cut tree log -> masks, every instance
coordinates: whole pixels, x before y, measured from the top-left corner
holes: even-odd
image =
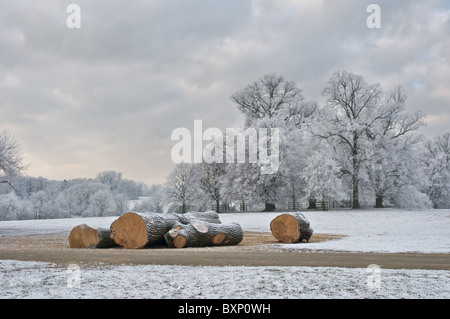
[[[125,248],[132,249],[138,249],[159,242],[161,236],[163,236],[173,224],[173,222],[163,218],[159,214],[153,213],[149,213],[127,212],[121,216],[111,224],[110,231],[111,229],[111,237],[116,243]]]
[[[104,228],[98,228],[86,227],[82,233],[81,238],[82,245],[86,248],[110,248],[118,245],[114,241],[110,236],[111,232],[110,229]]]
[[[180,224],[184,225],[197,220],[203,220],[212,224],[220,224],[220,220],[217,213],[213,212],[192,212],[184,214],[167,214],[147,213],[129,212],[124,214],[111,224],[111,237],[116,243],[125,248],[136,249],[160,243],[165,243],[164,235],[173,228],[175,224]]]
[[[273,235],[280,241],[284,243],[292,243],[301,242],[305,240],[308,242],[313,233],[313,229],[310,227],[310,223],[302,213],[296,212],[298,213],[283,214],[278,216],[271,221],[270,226]]]
[[[72,248],[107,248],[112,247],[117,245],[110,237],[110,230],[105,228],[100,228],[98,229],[90,227],[86,224],[82,224],[74,227],[70,233],[69,238],[69,246]]]
[[[178,224],[164,235],[167,245],[172,248],[174,247],[178,248],[223,245],[237,245],[243,240],[243,231],[240,225],[235,223],[223,224],[212,223],[201,221],[194,221],[188,224]]]
[[[81,238],[83,231],[88,227],[90,227],[85,224],[82,224],[75,226],[71,231],[68,238],[70,248],[84,248]]]

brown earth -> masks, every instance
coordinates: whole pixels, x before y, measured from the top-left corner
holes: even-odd
[[[145,249],[125,249],[121,248],[99,249],[81,249],[69,248],[68,241],[68,233],[0,238],[0,259],[7,259],[49,262],[66,265],[73,263],[82,264],[149,264],[172,265],[206,265],[225,266],[229,265],[268,266],[322,266],[360,268],[364,268],[371,264],[376,264],[383,268],[428,269],[435,269],[450,270],[450,254],[381,253],[325,252],[298,250],[287,251],[278,249],[278,242],[271,233],[245,232],[243,241],[239,245],[235,246],[171,249],[160,247]],[[342,238],[342,235],[330,234],[313,234],[310,241],[311,243]]]

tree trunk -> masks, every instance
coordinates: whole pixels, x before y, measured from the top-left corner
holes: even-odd
[[[289,214],[283,214],[278,216],[270,222],[270,228],[273,235],[280,241],[284,243],[291,243],[302,242],[304,239],[308,242],[313,233],[313,229],[310,227],[310,223],[303,214],[299,213],[293,213]]]
[[[84,230],[81,236],[81,241],[84,247],[89,248],[109,248],[113,247],[117,245],[111,237],[110,238],[111,233],[110,229],[104,228],[97,228],[88,227],[84,229]]]
[[[307,209],[316,209],[316,199],[312,198],[311,198],[307,201],[309,201],[309,205]]]
[[[72,248],[107,248],[116,246],[116,244],[110,236],[110,229],[100,228],[98,229],[90,227],[85,224],[80,224],[82,225],[75,226],[70,233],[69,238],[69,246]]]
[[[383,198],[381,196],[377,196],[376,199],[375,209],[376,208],[384,208],[383,202]]]
[[[75,226],[71,231],[68,238],[70,248],[84,248],[81,238],[83,232],[88,226],[85,224],[82,224]]]
[[[263,211],[266,212],[271,212],[275,211],[276,207],[275,204],[267,202],[265,202],[265,207]]]
[[[180,223],[164,235],[168,247],[184,248],[187,247],[196,247],[220,245],[237,245],[243,240],[243,231],[240,225],[235,223],[223,224],[210,223],[202,221],[194,221],[189,224],[184,225]]]
[[[190,212],[185,214],[181,216],[175,214],[177,219],[181,219],[180,220],[184,218],[185,222],[184,221],[185,224],[190,222],[191,221],[199,220],[206,221],[206,222],[219,224],[221,223],[218,212],[212,211],[207,211],[205,212]]]
[[[361,207],[359,201],[359,171],[358,150],[358,140],[356,136],[354,136],[354,142],[352,150],[352,166],[353,170],[352,175],[352,194],[353,198],[352,209],[360,209]]]
[[[115,242],[125,248],[136,249],[160,243],[165,243],[164,236],[167,232],[173,228],[175,224],[187,224],[193,221],[200,220],[218,224],[220,221],[216,212],[210,211],[208,212],[192,212],[184,214],[166,214],[129,212],[124,214],[111,224],[111,236]]]

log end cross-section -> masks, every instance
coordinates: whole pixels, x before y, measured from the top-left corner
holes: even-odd
[[[68,238],[70,248],[84,248],[81,238],[83,232],[88,226],[85,224],[82,224],[75,226],[71,231]]]
[[[290,214],[283,214],[278,216],[271,221],[270,226],[273,235],[280,241],[284,243],[293,243],[300,242],[303,240],[309,241],[309,240],[313,233],[312,229],[309,222],[303,214],[299,213],[294,213]]]
[[[151,223],[150,217],[145,216],[142,214],[132,212],[128,212],[121,216],[111,224],[111,238],[119,245],[125,248],[132,249],[136,249],[141,248],[147,245],[148,241],[147,228],[147,223]]]

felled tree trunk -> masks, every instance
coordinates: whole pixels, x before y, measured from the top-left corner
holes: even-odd
[[[70,233],[69,238],[69,246],[72,248],[108,248],[116,246],[116,244],[110,237],[110,230],[105,228],[100,228],[98,229],[90,227],[85,224],[80,224],[82,225],[75,226]]]
[[[184,214],[168,214],[146,213],[129,212],[124,214],[111,224],[111,237],[116,243],[125,248],[136,249],[160,243],[165,243],[164,236],[167,232],[173,228],[175,224],[180,224],[184,225],[196,220],[203,220],[210,223],[220,223],[217,213],[211,211],[209,212],[192,212]]]
[[[240,225],[235,223],[223,224],[212,223],[201,221],[194,221],[186,225],[180,224],[177,225],[164,235],[168,247],[184,248],[187,247],[196,247],[220,245],[237,245],[243,240],[243,231]]]
[[[185,218],[187,223],[190,221],[200,220],[205,221],[211,223],[216,223],[220,224],[221,223],[218,212],[212,211],[207,211],[205,212],[191,212],[183,214],[180,216],[179,214],[175,214],[176,218],[179,219]]]
[[[146,246],[158,243],[167,231],[170,230],[175,221],[169,218],[164,218],[160,215],[155,213],[145,213],[129,212],[124,214],[112,223],[110,227],[111,233],[111,237],[116,243],[125,248],[132,249],[142,248]]]
[[[71,231],[68,238],[70,248],[84,248],[81,238],[83,232],[88,226],[85,224],[82,224],[75,226]]]
[[[280,241],[284,243],[292,243],[301,242],[304,240],[309,241],[309,240],[313,233],[313,229],[310,227],[310,223],[303,214],[296,212],[298,213],[287,214],[283,214],[278,216],[270,222],[270,228],[273,235]]]
[[[88,248],[108,248],[113,247],[118,245],[114,241],[110,236],[111,232],[110,229],[104,228],[98,228],[86,227],[83,232],[81,236],[81,240],[83,247]]]

